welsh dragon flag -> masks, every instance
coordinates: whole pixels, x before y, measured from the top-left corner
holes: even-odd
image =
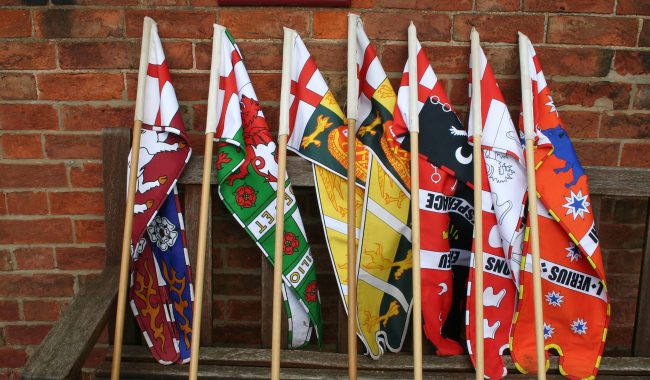
[[[571,379],[592,378],[596,376],[605,342],[610,310],[603,263],[593,216],[587,178],[557,111],[532,44],[527,40],[529,51],[529,69],[532,82],[534,123],[536,131],[536,145],[535,154],[539,217],[542,286],[545,349],[554,349],[561,355],[559,372]],[[525,248],[520,277],[520,298],[517,312],[515,316],[510,347],[513,359],[519,370],[525,373],[536,371],[535,339],[532,333],[534,326],[534,310],[532,292],[532,260],[528,243]]]
[[[412,272],[411,233],[409,215],[410,208],[409,193],[406,187],[410,185],[410,172],[409,153],[401,148],[391,131],[393,110],[396,102],[396,96],[371,44],[364,31],[361,21],[357,19],[356,35],[359,90],[358,114],[359,122],[358,137],[371,153],[368,159],[368,172],[364,202],[358,262],[358,320],[361,338],[372,358],[377,358],[387,349],[395,352],[401,349],[407,331],[412,302]]]
[[[419,188],[421,227],[422,308],[425,334],[434,345],[438,355],[462,355],[463,349],[459,342],[465,303],[465,287],[470,257],[473,220],[472,191],[466,184],[472,181],[472,150],[467,141],[467,134],[456,115],[421,46],[418,41],[417,49],[418,105],[420,129],[420,162],[419,166],[420,184]],[[393,131],[399,138],[403,149],[410,150],[410,140],[408,128],[409,112],[409,73],[407,61],[400,85],[394,117]]]
[[[131,246],[132,266],[130,282],[130,305],[147,344],[156,360],[162,364],[181,363],[189,362],[192,323],[193,291],[183,220],[175,184],[191,155],[191,149],[187,142],[187,137],[157,29],[155,23],[151,30],[151,40],[144,96],[144,114],[140,145]]]
[[[483,312],[485,375],[491,379],[499,379],[507,374],[501,355],[509,346],[510,329],[518,295],[514,275],[519,269],[513,270],[510,259],[513,255],[520,259],[523,241],[522,217],[527,190],[526,170],[523,151],[518,135],[492,71],[481,48],[480,51],[481,120],[483,125],[482,142],[482,173],[483,259]],[[468,285],[469,296],[467,302],[466,331],[468,351],[475,362],[475,299],[478,291],[473,285],[475,261],[473,256]],[[471,139],[473,131],[470,123],[469,134]]]
[[[218,103],[208,106],[217,108],[218,121],[215,139],[218,143],[216,164],[220,197],[233,216],[260,248],[269,261],[273,264],[274,252],[278,166],[276,160],[277,146],[270,132],[238,48],[230,33],[222,28]],[[320,345],[322,338],[322,321],[320,301],[313,259],[291,185],[287,177],[286,184],[283,271],[283,292],[288,319],[288,341],[291,348],[299,348],[307,345],[314,327]]]

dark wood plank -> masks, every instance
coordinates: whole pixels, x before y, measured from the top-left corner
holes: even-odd
[[[272,344],[272,327],[273,305],[273,279],[274,275],[273,271],[273,267],[269,262],[267,258],[262,254],[261,256],[261,281],[262,285],[261,302],[261,325],[260,329],[261,333],[261,344],[262,348],[271,348]],[[283,304],[282,308],[281,325],[281,348],[285,349],[288,347],[287,340],[287,334],[288,328],[287,315]]]
[[[212,298],[213,294],[212,281],[212,220],[212,199],[210,199],[208,205],[207,245],[205,255],[205,265],[204,288],[202,300],[203,305],[202,310],[202,322],[201,337],[200,341],[202,346],[212,346],[212,340],[213,321],[212,316]],[[197,257],[198,241],[198,223],[200,210],[201,192],[201,185],[186,185],[184,188],[184,216],[188,251],[192,270],[192,278],[196,279],[196,271],[195,266]]]
[[[342,353],[348,353],[347,328],[347,313],[343,301],[340,297],[336,297],[338,298],[337,309],[337,352]]]
[[[650,357],[650,263],[650,198],[649,198],[647,211],[645,239],[638,291],[637,306],[634,337],[632,352],[634,356]]]
[[[116,285],[119,277],[119,266],[109,266],[96,278],[88,282],[72,301],[72,303],[45,338],[37,350],[31,357],[22,374],[22,379],[50,379],[79,378],[80,370],[87,356],[95,344],[109,317],[113,315],[114,304],[117,294],[117,289]]]

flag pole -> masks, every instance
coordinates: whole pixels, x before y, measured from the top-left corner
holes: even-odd
[[[128,184],[122,247],[115,328],[114,337],[114,349],[112,363],[111,380],[119,380],[123,339],[126,303],[126,295],[128,287],[129,270],[131,257],[130,253],[134,213],[135,197],[138,167],[139,163],[140,138],[144,109],[144,96],[145,84],[149,59],[149,50],[152,27],[156,24],[151,17],[144,17],[137,87],[133,133],[132,138],[131,157]]]
[[[357,72],[357,25],[359,21],[359,15],[349,14],[348,19],[347,93],[348,149],[347,185],[348,195],[347,245],[348,261],[348,327],[348,379],[357,380],[357,292],[356,273],[357,269],[356,254],[356,201],[355,197],[356,177],[356,155],[356,126],[358,114],[358,92],[359,86]]]
[[[201,333],[203,289],[205,273],[205,255],[207,244],[207,233],[210,190],[214,136],[218,122],[217,110],[220,66],[221,60],[221,40],[225,28],[219,24],[214,24],[211,66],[209,85],[208,103],[206,125],[205,147],[202,180],[197,250],[194,288],[195,292],[194,299],[190,364],[189,379],[197,379]]]
[[[422,322],[420,252],[420,230],[419,195],[419,123],[418,100],[418,82],[417,57],[417,37],[415,25],[411,22],[408,31],[408,59],[409,81],[409,126],[411,145],[410,155],[411,173],[411,202],[412,224],[412,256],[413,262],[412,266],[413,298],[413,348],[414,380],[422,380]]]
[[[292,56],[296,33],[293,29],[284,28],[284,37],[280,105],[278,142],[278,173],[276,207],[276,219],[274,264],[273,297],[272,342],[272,380],[280,380],[280,372],[281,314],[282,296],[282,281],[284,230],[284,223],[286,168],[287,143],[289,131],[289,118]]]
[[[472,99],[471,103],[473,135],[474,203],[475,216],[474,229],[474,265],[475,313],[475,350],[476,380],[484,380],[484,338],[483,315],[483,243],[482,186],[482,149],[481,145],[482,131],[482,122],[480,74],[480,42],[479,35],[476,29],[472,26],[471,35],[471,65],[472,81],[471,93]]]
[[[536,180],[535,176],[534,143],[535,134],[534,127],[532,89],[529,64],[529,40],[523,33],[519,32],[519,52],[522,90],[522,102],[525,140],[526,146],[526,162],[528,182],[528,194],[530,233],[530,239],[532,251],[533,297],[534,302],[535,334],[537,361],[537,379],[546,379],[546,361],[544,345],[542,302],[542,291],[540,261],[539,234],[537,203]]]

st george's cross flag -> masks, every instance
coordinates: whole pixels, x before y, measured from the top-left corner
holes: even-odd
[[[218,143],[216,163],[220,197],[233,216],[255,242],[270,262],[274,262],[274,252],[276,216],[276,197],[278,172],[277,155],[277,145],[272,136],[263,114],[240,52],[231,34],[223,27],[216,32],[221,34],[221,55],[219,65],[219,87],[217,103],[209,106],[216,107],[218,118],[214,140]],[[322,321],[320,299],[316,278],[314,262],[291,183],[287,177],[286,183],[284,240],[283,249],[283,293],[288,319],[288,340],[290,348],[299,348],[308,344],[312,333],[315,329],[319,345],[322,339]]]
[[[347,127],[343,113],[300,37],[296,35],[292,44],[291,83],[288,148],[312,163],[318,202],[327,245],[342,299],[347,311],[347,288],[348,270],[356,270],[356,268],[348,268],[347,253],[347,147]],[[357,237],[361,222],[362,208],[365,180],[367,176],[368,152],[357,140],[355,170],[357,183],[355,202]]]
[[[603,262],[595,225],[587,177],[560,118],[532,44],[527,40],[529,51],[529,69],[532,82],[534,123],[536,131],[536,143],[535,156],[539,215],[540,243],[545,349],[555,349],[560,355],[560,372],[565,376],[572,379],[592,378],[596,376],[604,347],[610,311]],[[535,372],[536,364],[534,329],[534,310],[532,292],[532,269],[530,248],[527,244],[520,274],[520,299],[514,323],[510,348],[515,365],[523,372]]]
[[[151,30],[150,52],[144,94],[144,113],[139,155],[131,247],[132,265],[130,284],[130,305],[147,344],[156,360],[162,364],[183,363],[189,361],[192,323],[193,291],[183,220],[175,184],[191,155],[191,151],[167,65],[155,23]]]
[[[396,95],[379,61],[374,48],[365,33],[360,19],[355,17],[356,27],[357,61],[359,88],[358,110],[359,128],[357,135],[359,140],[371,153],[368,159],[368,175],[366,181],[359,253],[357,260],[358,268],[357,296],[358,310],[357,315],[361,338],[370,356],[376,359],[387,350],[395,352],[401,350],[408,327],[412,301],[412,272],[411,233],[409,217],[410,203],[407,187],[410,183],[410,172],[409,153],[400,147],[390,129],[392,125],[392,114],[396,101]]]
[[[499,379],[506,375],[507,371],[502,358],[503,351],[509,347],[510,329],[518,295],[513,273],[519,271],[518,265],[514,271],[509,258],[514,250],[520,259],[523,242],[522,216],[527,192],[527,178],[523,150],[517,133],[491,68],[482,49],[479,49],[482,134],[482,199],[483,235],[483,289],[476,289],[474,285],[474,272],[476,263],[473,252],[468,284],[466,331],[468,350],[475,363],[476,332],[475,299],[479,291],[483,292],[483,312],[485,376],[491,379]],[[473,129],[471,123],[468,132],[471,140]],[[470,69],[470,84],[473,74]]]
[[[420,131],[420,186],[419,190],[421,227],[422,308],[425,334],[434,346],[438,355],[461,355],[464,350],[458,341],[464,315],[465,295],[465,285],[470,256],[473,218],[472,193],[467,185],[472,183],[472,150],[467,141],[467,132],[461,124],[452,107],[421,46],[418,41],[417,49],[418,104]],[[409,73],[407,61],[401,81],[394,113],[393,132],[400,138],[402,149],[410,150],[410,140],[408,127],[409,113]],[[451,270],[457,266],[456,274]]]

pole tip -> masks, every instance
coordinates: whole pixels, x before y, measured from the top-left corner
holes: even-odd
[[[352,13],[349,13],[348,16],[349,19],[355,19],[359,20],[360,18],[360,16],[356,14]]]
[[[154,19],[148,16],[145,16],[144,19],[144,23],[149,24],[153,26],[156,26],[157,24]]]
[[[470,34],[470,38],[473,39],[478,39],[479,35],[478,31],[477,30],[474,26],[472,26]]]
[[[414,30],[415,26],[414,24],[413,21],[410,21],[409,29],[413,28]]]
[[[214,23],[216,24],[213,24],[213,27],[215,31],[220,31],[228,29],[224,26],[219,24]]]

